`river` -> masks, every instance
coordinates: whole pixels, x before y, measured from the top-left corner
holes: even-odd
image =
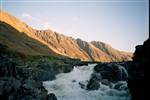
[[[47,81],[43,82],[44,87],[48,90],[48,93],[54,93],[56,96],[58,100],[130,100],[130,95],[128,89],[122,90],[117,90],[109,87],[100,83],[100,88],[97,90],[89,91],[85,89],[81,88],[82,87],[78,84],[81,83],[85,85],[86,85],[88,80],[89,80],[92,73],[93,73],[93,69],[96,64],[90,64],[87,66],[80,66],[74,67],[73,71],[72,71],[69,73],[62,73],[57,75],[55,80],[51,81]],[[125,81],[126,86],[127,88],[127,84]]]

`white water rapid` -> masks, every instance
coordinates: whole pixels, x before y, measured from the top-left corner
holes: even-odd
[[[128,89],[122,90],[120,90],[112,89],[107,86],[100,83],[100,88],[99,90],[89,91],[85,89],[82,89],[80,85],[79,86],[79,82],[86,85],[87,84],[87,80],[89,80],[92,73],[93,73],[93,69],[96,64],[90,64],[87,66],[74,67],[73,71],[69,73],[62,73],[57,75],[55,80],[51,81],[47,81],[43,82],[44,87],[48,90],[49,93],[54,93],[56,96],[58,100],[130,100],[130,95],[128,91]]]

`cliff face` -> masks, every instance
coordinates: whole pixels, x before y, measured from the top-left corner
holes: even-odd
[[[33,55],[43,55],[66,56],[72,58],[78,58],[84,61],[100,61],[104,62],[119,61],[124,61],[131,60],[132,54],[130,53],[122,52],[112,48],[112,47],[107,45],[107,44],[100,42],[91,42],[91,43],[84,41],[80,39],[74,39],[71,37],[66,36],[52,31],[53,30],[37,30],[32,28],[19,20],[18,19],[3,11],[0,11],[1,15],[0,20],[1,27],[0,28],[0,43],[5,45],[9,47],[12,50],[26,54]]]
[[[132,99],[135,100],[144,100],[148,98],[149,98],[148,92],[149,90],[148,91],[149,85],[149,72],[150,72],[149,68],[150,64],[149,61],[150,57],[149,54],[150,56],[149,50],[150,52],[150,43],[149,39],[145,41],[143,45],[140,45],[136,46],[136,50],[134,54],[133,60],[130,67],[129,66],[128,74],[129,72],[128,83],[128,87],[132,96]]]
[[[111,60],[112,61],[120,61],[125,60],[123,61],[131,60],[132,56],[132,53],[120,51],[111,47],[111,46],[102,42],[96,41],[92,41],[91,43],[100,50],[104,52],[105,52],[106,56],[107,54],[108,56]]]
[[[114,60],[110,60],[112,59],[104,52],[100,49],[99,49],[95,46],[92,44],[87,42],[80,39],[75,40],[77,41],[77,43],[81,49],[83,49],[89,56],[91,60],[96,61],[100,61],[109,62]]]
[[[52,51],[53,49],[56,53],[66,56],[73,58],[79,58],[86,61],[90,60],[88,55],[77,45],[75,39],[74,39],[70,37],[65,36],[61,34],[59,34],[55,32],[53,32],[49,30],[43,30],[41,31],[36,31],[36,33],[35,33],[38,38],[46,42],[51,49],[52,47]]]

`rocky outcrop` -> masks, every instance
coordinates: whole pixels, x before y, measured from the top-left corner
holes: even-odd
[[[80,39],[76,39],[76,41],[80,48],[84,50],[87,54],[88,55],[89,55],[91,61],[100,61],[107,62],[111,61],[111,60],[107,54],[96,47],[90,43],[87,42]]]
[[[96,90],[100,88],[100,83],[104,85],[109,86],[111,88],[117,89],[120,90],[126,90],[124,89],[128,86],[124,86],[127,85],[123,82],[121,81],[126,81],[128,76],[127,69],[126,71],[125,65],[129,64],[127,63],[129,62],[116,63],[118,62],[113,62],[109,63],[100,63],[95,66],[94,69],[93,74],[92,72],[91,77],[89,81],[88,82],[87,86],[87,90]],[[115,87],[112,85],[115,84]]]
[[[149,39],[145,41],[143,45],[140,45],[136,46],[136,50],[134,54],[133,61],[132,61],[130,66],[128,70],[129,75],[128,80],[128,87],[130,91],[132,98],[132,100],[143,100],[147,98],[148,100],[149,96],[149,72],[150,72],[149,68],[150,64],[149,61],[150,57],[149,54],[150,56],[149,50],[150,52],[150,43]]]
[[[108,54],[108,56],[111,60],[112,61],[127,61],[132,60],[132,53],[127,52],[123,52],[113,48],[109,45],[105,43],[97,41],[92,41],[91,44],[92,44],[100,50],[106,53],[107,56]]]
[[[122,81],[126,81],[128,76],[128,74],[125,68],[123,67],[125,66],[122,66],[118,63],[101,63],[97,65],[94,67],[94,69],[96,72],[101,74],[103,80],[104,79],[109,79],[107,80],[113,82]]]
[[[9,100],[7,99],[16,100],[57,100],[56,96],[52,93],[48,95],[47,96],[47,92],[45,89],[42,84],[42,81],[52,80],[55,79],[55,75],[61,73],[65,73],[69,72],[73,70],[73,65],[80,62],[80,60],[75,60],[74,64],[73,61],[73,59],[65,58],[62,59],[56,58],[55,59],[51,57],[51,58],[43,56],[38,57],[34,56],[24,55],[17,52],[14,52],[8,49],[8,47],[1,44],[0,45],[0,90],[0,100]]]
[[[0,58],[0,74],[1,72],[0,79],[0,99],[5,100],[48,100],[46,99],[47,97],[47,92],[44,87],[43,88],[42,82],[37,81],[29,78],[30,74],[28,77],[22,77],[19,73],[15,63],[11,61],[8,59],[4,58]]]
[[[57,100],[56,96],[54,95],[56,94],[51,93],[49,95],[48,93],[47,100]]]

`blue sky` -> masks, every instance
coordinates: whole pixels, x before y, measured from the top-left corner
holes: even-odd
[[[62,34],[63,34],[74,37],[75,38],[80,38],[87,41],[94,41],[92,40],[101,41],[109,44],[113,47],[120,50],[133,52],[135,50],[135,46],[138,44],[142,44],[144,40],[148,39],[149,33],[149,28],[148,30],[149,22],[149,13],[148,9],[149,5],[148,4],[149,0],[5,0],[1,0],[1,9],[5,10],[6,11],[20,19],[29,25],[35,28],[40,29],[45,29],[49,28]]]

